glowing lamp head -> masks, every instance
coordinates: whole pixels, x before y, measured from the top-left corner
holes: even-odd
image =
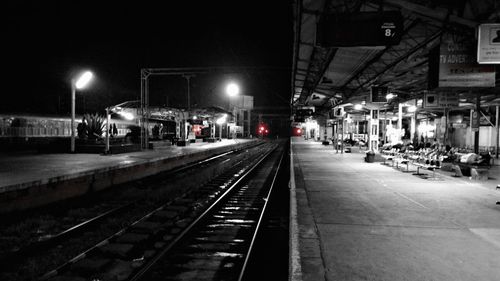
[[[408,112],[412,113],[416,111],[417,109],[418,108],[414,105],[408,107]]]
[[[391,93],[390,93],[386,95],[386,99],[389,100],[395,97],[397,95],[395,95]]]
[[[82,89],[85,87],[86,87],[93,77],[93,73],[89,71],[86,71],[77,79],[75,85],[76,89]]]
[[[129,112],[119,111],[118,114],[127,120],[132,120],[134,119],[134,115],[133,114]]]
[[[354,107],[355,110],[360,110],[364,107],[360,104],[355,104]]]
[[[226,86],[226,93],[231,97],[237,96],[239,93],[239,87],[238,85],[234,83],[231,83]]]

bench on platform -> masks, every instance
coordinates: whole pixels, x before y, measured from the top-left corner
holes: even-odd
[[[489,168],[492,166],[486,165],[482,165],[478,163],[467,163],[453,162],[453,166],[452,170],[456,173],[452,176],[459,177],[464,176],[476,178],[487,175],[488,177],[489,173]],[[475,170],[473,173],[473,169]]]
[[[384,159],[383,163],[380,164],[385,165],[389,165],[385,162],[388,161],[393,161],[393,160],[395,156],[393,155],[383,155],[385,154],[381,155]]]
[[[500,189],[500,185],[497,185],[496,188],[496,190],[499,190]],[[500,201],[497,201],[496,204],[499,205],[500,205]]]
[[[435,171],[436,169],[440,169],[442,167],[435,165],[421,163],[415,162],[412,164],[415,165],[417,168],[417,172],[412,175],[419,175],[417,176],[423,175],[427,175],[423,173],[418,172],[421,171],[418,169],[422,168],[424,169],[431,170],[433,173],[431,179],[436,179],[435,175]]]
[[[474,167],[472,167],[471,170],[471,178],[477,180],[484,180],[482,181],[488,180],[489,176],[489,169]]]
[[[409,159],[401,158],[396,158],[392,161],[396,163],[396,168],[399,169],[399,165],[406,165],[406,170],[402,170],[403,172],[407,172],[411,171],[409,169],[410,160]]]

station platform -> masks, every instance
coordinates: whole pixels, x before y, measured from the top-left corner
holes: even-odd
[[[0,156],[0,213],[23,210],[54,202],[63,199],[81,195],[91,190],[100,190],[113,185],[140,178],[160,172],[179,167],[188,163],[203,159],[222,152],[254,144],[258,139],[224,139],[216,143],[198,142],[183,147],[171,146],[159,149],[117,154],[104,155],[79,153],[73,154],[66,153],[52,154],[20,153],[5,153]]]
[[[456,178],[444,172],[437,172],[437,180],[426,179],[377,163],[365,163],[365,153],[337,153],[331,146],[325,146],[320,143],[294,136],[291,141],[291,179],[290,268],[291,280],[454,280],[498,280],[500,273],[500,260],[498,256],[500,248],[500,206],[495,203],[500,200],[500,190],[495,189],[500,183],[500,168],[497,164],[491,168],[489,180],[477,182],[466,177]]]

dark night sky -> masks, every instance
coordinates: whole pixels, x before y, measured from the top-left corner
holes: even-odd
[[[283,67],[281,71],[255,71],[223,75],[204,75],[192,79],[192,104],[209,105],[223,100],[223,83],[228,79],[235,79],[241,83],[243,94],[254,96],[256,105],[287,105],[290,93],[290,70],[292,59],[292,10],[291,1],[282,0],[262,1],[67,1],[6,1],[7,26],[3,41],[7,49],[4,53],[4,68],[8,73],[0,106],[0,112],[25,112],[55,114],[67,114],[70,109],[70,80],[73,72],[83,68],[90,68],[95,74],[97,79],[89,88],[77,93],[77,113],[96,111],[102,111],[104,107],[140,97],[140,69],[146,67],[195,67],[230,66]],[[186,81],[180,77],[156,77],[151,80],[151,103],[178,106],[186,106]]]

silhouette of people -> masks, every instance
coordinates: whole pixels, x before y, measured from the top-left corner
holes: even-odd
[[[115,123],[113,123],[112,128],[112,134],[115,136],[119,135],[118,134],[118,130]]]
[[[87,138],[87,121],[85,117],[83,117],[82,120],[82,122],[77,125],[77,133],[79,138],[83,138],[81,139]]]
[[[500,43],[500,30],[496,30],[496,37],[492,39],[492,43]]]

